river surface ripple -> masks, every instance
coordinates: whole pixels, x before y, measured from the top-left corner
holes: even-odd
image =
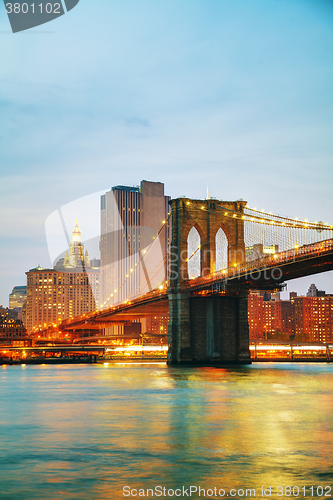
[[[124,485],[138,491],[161,486],[167,489],[187,488],[192,485],[203,488],[224,488],[227,494],[231,489],[255,488],[257,497],[262,497],[260,488],[272,486],[272,498],[287,498],[276,496],[277,486],[317,487],[331,485],[333,499],[333,364],[312,364],[264,363],[243,367],[222,369],[208,368],[170,368],[163,364],[132,364],[110,363],[106,365],[62,365],[0,366],[0,498],[7,500],[107,499],[136,498],[122,495]],[[188,498],[183,491],[177,498]],[[311,498],[310,490],[306,489],[306,496]],[[192,493],[192,498],[199,498],[198,493]],[[243,498],[241,491],[235,498]]]

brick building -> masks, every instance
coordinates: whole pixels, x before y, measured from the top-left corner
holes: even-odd
[[[308,294],[307,296],[297,296],[296,292],[291,292],[289,301],[278,300],[278,297],[273,295],[269,297],[264,293],[258,292],[249,294],[248,307],[249,333],[251,339],[270,338],[289,338],[294,335],[296,340],[304,341],[323,342],[333,342],[333,295],[323,295],[324,292],[319,291],[318,296]],[[314,291],[314,284],[309,290]]]

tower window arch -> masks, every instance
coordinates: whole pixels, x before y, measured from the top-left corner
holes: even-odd
[[[222,228],[221,228],[217,231],[215,239],[216,249],[216,271],[227,268],[228,266],[228,240],[226,235]]]
[[[187,240],[188,260],[188,273],[189,279],[197,277],[201,275],[201,262],[200,249],[201,241],[199,233],[195,227],[193,226],[189,232]]]

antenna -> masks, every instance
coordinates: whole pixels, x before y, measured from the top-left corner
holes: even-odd
[[[209,194],[208,181],[207,184],[207,195],[206,199],[209,200],[210,198]]]

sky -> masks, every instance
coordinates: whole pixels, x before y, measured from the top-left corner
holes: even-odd
[[[51,265],[44,223],[54,211],[83,197],[108,190],[115,185],[138,185],[142,179],[164,182],[166,195],[205,199],[207,182],[211,196],[226,200],[245,199],[250,206],[288,216],[333,223],[333,55],[333,0],[81,0],[74,9],[50,23],[19,33],[12,34],[4,5],[0,4],[0,184],[1,235],[0,248],[0,304],[8,306],[8,296],[14,286],[26,284],[25,272],[39,264],[45,268]],[[288,289],[304,294],[311,282],[333,294],[333,272],[289,282]]]

